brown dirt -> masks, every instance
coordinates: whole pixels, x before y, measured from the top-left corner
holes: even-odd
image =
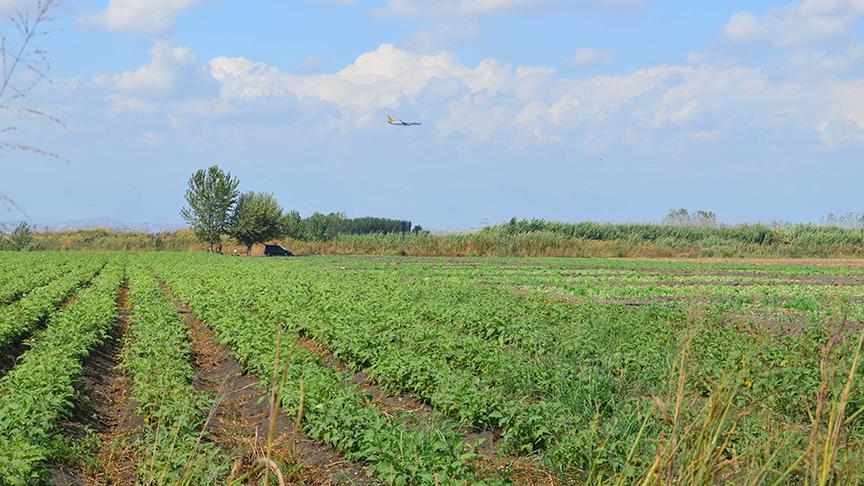
[[[8,372],[16,365],[18,359],[28,348],[24,341],[22,341],[14,345],[2,349],[0,353],[0,378]],[[40,328],[45,326],[40,324]]]
[[[175,305],[186,323],[193,346],[196,379],[194,384],[198,388],[215,394],[214,408],[210,412],[205,437],[226,452],[234,455],[234,464],[231,477],[240,477],[250,470],[266,448],[270,414],[269,393],[260,389],[258,378],[245,374],[239,362],[231,356],[227,348],[217,343],[213,332],[197,319],[191,311],[171,294],[170,289],[160,280],[163,289]],[[292,419],[279,412],[276,422],[269,457],[282,464],[298,465],[298,470],[289,477],[293,483],[312,484],[341,484],[368,483],[364,469],[346,461],[331,448],[317,443],[301,432],[296,433]]]
[[[79,400],[71,418],[61,423],[61,429],[65,434],[81,438],[86,430],[94,432],[101,445],[97,455],[98,468],[79,466],[74,468],[58,465],[51,467],[54,485],[84,485],[133,484],[136,460],[131,450],[119,449],[122,439],[132,436],[143,422],[135,413],[135,404],[131,401],[129,391],[130,386],[129,379],[116,370],[122,345],[122,337],[130,325],[129,315],[131,306],[127,298],[128,284],[124,283],[118,294],[118,320],[107,340],[83,362],[84,371],[75,384],[78,394],[84,400]]]

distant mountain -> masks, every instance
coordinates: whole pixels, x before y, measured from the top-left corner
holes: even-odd
[[[48,231],[57,232],[75,230],[101,228],[123,232],[131,232],[135,231],[151,233],[156,233],[168,231],[175,231],[185,227],[185,225],[177,223],[144,222],[136,223],[132,223],[110,218],[98,218],[67,220],[51,222],[35,222],[30,224],[38,231]],[[5,228],[7,231],[17,226],[18,222],[0,222],[0,228]]]

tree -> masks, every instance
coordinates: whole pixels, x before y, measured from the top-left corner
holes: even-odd
[[[699,210],[692,215],[691,222],[692,226],[703,227],[717,227],[717,219],[715,213],[711,211]]]
[[[246,245],[246,254],[250,256],[253,244],[262,243],[280,237],[284,232],[285,228],[283,210],[272,194],[251,192],[241,194],[233,212],[228,230],[228,234],[242,244]]]
[[[298,211],[292,210],[284,215],[282,225],[283,226],[282,235],[290,237],[298,240],[304,238],[304,229],[303,220]]]
[[[47,73],[50,66],[46,52],[35,44],[37,39],[53,31],[44,27],[53,20],[51,13],[57,6],[57,0],[39,0],[32,3],[30,7],[16,10],[7,20],[11,27],[11,35],[3,34],[0,40],[0,104],[0,110],[6,113],[4,120],[27,118],[41,118],[63,126],[60,120],[34,107],[28,100],[28,95],[39,83],[47,78]],[[8,121],[0,129],[0,149],[14,150],[28,152],[69,162],[60,156],[40,147],[15,141],[9,138],[18,127],[14,122]],[[0,193],[0,204],[8,210],[17,210],[20,214],[25,214],[17,204],[5,194]]]
[[[34,238],[30,226],[27,222],[22,221],[12,232],[9,237],[10,246],[13,250],[20,251],[25,251],[31,248]]]
[[[304,220],[304,239],[314,241],[326,241],[332,239],[339,233],[339,229],[346,219],[345,213],[334,213],[324,214],[319,212],[315,212]]]
[[[232,210],[237,202],[239,181],[231,176],[230,172],[225,172],[215,165],[206,170],[202,169],[197,171],[190,177],[185,197],[189,207],[182,208],[180,214],[193,228],[198,239],[208,244],[208,249],[222,253],[221,236],[226,233],[229,226]]]
[[[663,225],[676,226],[688,226],[690,219],[690,215],[688,210],[684,208],[681,208],[677,210],[672,209],[668,212],[662,223]]]

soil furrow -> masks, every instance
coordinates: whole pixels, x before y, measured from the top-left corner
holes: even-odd
[[[82,374],[77,381],[76,388],[79,398],[70,418],[60,424],[63,435],[78,439],[95,438],[99,446],[96,457],[87,464],[62,465],[58,464],[51,465],[54,485],[77,485],[134,484],[135,454],[129,449],[121,449],[124,439],[133,435],[142,422],[135,412],[135,405],[130,396],[129,390],[130,386],[129,379],[117,370],[123,343],[123,338],[129,326],[131,305],[127,298],[128,282],[124,282],[118,293],[118,317],[117,322],[105,342],[84,361]]]
[[[227,348],[217,343],[214,332],[203,324],[184,304],[174,297],[169,288],[160,280],[160,285],[168,298],[175,304],[185,323],[193,346],[194,366],[197,377],[194,384],[197,388],[215,394],[215,400],[204,433],[205,437],[227,453],[235,455],[231,478],[240,478],[254,466],[267,446],[267,438],[270,427],[269,393],[260,389],[258,378],[245,373],[241,365],[230,353]],[[279,412],[276,418],[270,455],[297,466],[289,479],[295,483],[323,485],[336,484],[368,483],[364,469],[345,460],[331,448],[316,442],[301,432],[297,432],[291,419]]]

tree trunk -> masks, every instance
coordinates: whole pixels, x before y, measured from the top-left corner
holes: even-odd
[[[247,244],[246,247],[246,254],[247,256],[251,256],[251,252],[253,247],[253,244]]]

